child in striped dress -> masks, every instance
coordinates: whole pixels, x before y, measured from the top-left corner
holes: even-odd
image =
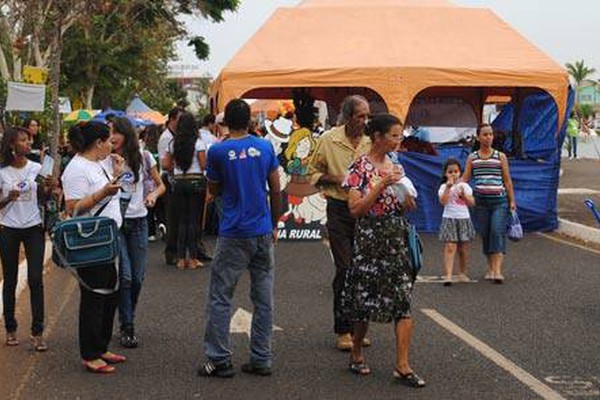
[[[469,250],[469,245],[475,235],[475,231],[470,216],[468,207],[475,204],[472,188],[466,182],[460,182],[461,166],[458,160],[449,158],[444,165],[443,170],[442,183],[438,192],[440,202],[444,207],[442,222],[440,226],[439,239],[443,244],[444,272],[444,286],[450,286],[452,282],[452,274],[455,255],[458,249],[459,257],[459,271],[458,280],[462,282],[469,281],[467,274],[467,262]]]

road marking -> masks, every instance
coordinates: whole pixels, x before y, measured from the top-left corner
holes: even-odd
[[[18,266],[18,279],[15,297],[17,300],[22,290],[27,286],[27,262],[25,258]],[[47,239],[45,246],[45,251],[44,255],[43,264],[45,266],[51,256],[52,251],[51,242]],[[0,298],[0,317],[3,316],[3,300],[1,295]],[[0,292],[3,288],[3,282],[4,281],[0,280]]]
[[[433,309],[421,309],[421,311],[435,322],[473,348],[500,367],[508,372],[544,399],[549,400],[565,400],[564,397],[507,358],[454,323]]]
[[[589,195],[596,194],[600,193],[600,191],[591,189],[583,188],[562,188],[557,190],[559,195],[564,194],[585,194]]]
[[[231,320],[230,325],[230,333],[245,333],[250,339],[251,331],[252,313],[249,312],[242,308],[238,308],[234,314]],[[283,328],[273,325],[273,331],[283,331]]]
[[[588,251],[595,254],[600,255],[600,251],[597,250],[586,246],[571,242],[567,240],[561,239],[541,232],[537,232],[537,234],[543,237],[556,242],[567,245],[571,246],[584,250]]]
[[[417,278],[416,283],[427,283],[441,284],[445,281],[444,280],[442,276],[436,276],[418,275]],[[462,281],[458,280],[458,276],[454,275],[453,274],[452,281],[452,282],[457,284],[468,283],[476,283],[479,281],[471,279],[468,281]]]
[[[564,375],[560,375],[558,376],[549,376],[544,379],[547,383],[561,388],[562,391],[569,396],[576,397],[584,397],[588,398],[598,396],[600,396],[600,387],[598,383],[600,383],[600,377],[594,376],[587,380],[584,378],[576,376]]]

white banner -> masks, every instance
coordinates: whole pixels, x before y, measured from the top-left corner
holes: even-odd
[[[44,85],[29,84],[14,82],[8,82],[8,93],[6,107],[6,111],[44,111],[45,101],[45,94],[46,86]]]

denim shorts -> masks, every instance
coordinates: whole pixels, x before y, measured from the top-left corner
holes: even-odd
[[[507,252],[506,251],[507,223],[508,221],[508,204],[506,196],[494,198],[488,198],[477,196],[476,198],[475,213],[478,225],[477,230],[481,235],[483,243],[483,252],[487,255]]]

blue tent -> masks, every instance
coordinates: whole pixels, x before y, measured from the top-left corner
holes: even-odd
[[[139,98],[139,96],[135,96],[127,107],[125,113],[130,114],[128,115],[155,111],[152,109]]]
[[[125,111],[108,108],[95,116],[93,119],[99,121],[103,122],[107,122],[107,117],[109,116],[127,118],[133,126],[139,127],[140,126],[147,126],[154,125],[154,122],[147,120],[127,115]]]
[[[519,157],[509,157],[510,171],[514,186],[519,216],[524,229],[531,231],[551,231],[558,227],[557,203],[561,150],[565,136],[568,117],[573,106],[574,94],[572,89],[569,94],[569,102],[563,124],[557,134],[558,112],[553,98],[544,92],[535,92],[524,97],[518,108],[518,127],[517,131],[521,133],[520,146],[515,146],[515,139],[509,134],[502,150],[509,154],[519,153]],[[438,146],[438,155],[434,156],[409,152],[398,152],[400,161],[419,192],[417,201],[418,209],[407,216],[416,225],[418,230],[426,232],[437,232],[441,221],[442,209],[437,194],[441,181],[443,164],[447,158],[454,157],[464,165],[470,151],[461,145]],[[514,105],[510,102],[493,122],[493,127],[496,132],[513,132]]]

